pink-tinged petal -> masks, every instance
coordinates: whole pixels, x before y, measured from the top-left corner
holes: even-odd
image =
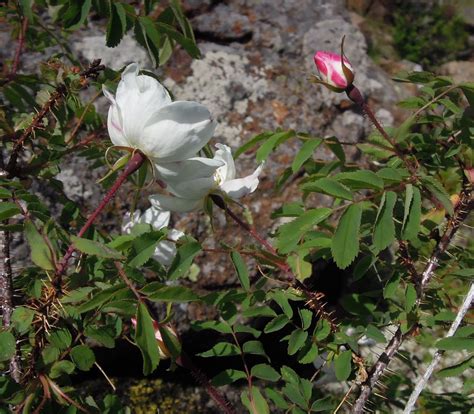
[[[341,60],[341,55],[335,53],[324,51],[317,51],[314,57],[314,61],[321,77],[321,81],[330,85],[336,89],[336,91],[341,92],[345,90],[353,81],[353,73],[354,73],[351,63],[344,57],[342,58],[347,70],[352,74],[349,78],[345,75]]]
[[[126,136],[122,127],[122,118],[120,110],[117,105],[112,104],[109,109],[107,121],[108,132],[111,140],[113,144],[117,146],[130,147],[130,144]]]

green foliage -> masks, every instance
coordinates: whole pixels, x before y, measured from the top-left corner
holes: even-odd
[[[415,1],[401,1],[397,6],[394,16],[394,28],[393,32],[394,44],[402,58],[419,63],[427,68],[431,68],[444,62],[455,59],[467,46],[468,32],[462,17],[456,13],[456,9],[451,5],[445,5],[434,2],[423,3]]]
[[[291,142],[296,155],[277,179],[276,192],[289,189],[294,199],[271,212],[275,222],[266,238],[276,250],[257,240],[227,245],[218,239],[212,250],[204,237],[185,235],[176,242],[177,251],[169,267],[155,261],[155,250],[162,242],[171,243],[167,229],[156,230],[147,225],[136,225],[131,233],[118,235],[119,223],[98,221],[81,236],[77,236],[94,204],[81,205],[68,198],[57,175],[70,156],[78,157],[92,169],[105,168],[105,120],[83,96],[85,87],[93,94],[103,86],[114,87],[120,74],[108,68],[87,79],[77,71],[78,60],[67,47],[66,37],[94,19],[104,32],[104,43],[114,47],[130,31],[158,66],[165,64],[178,44],[193,57],[199,56],[192,30],[178,2],[145,1],[137,8],[124,1],[97,0],[82,1],[22,1],[12,6],[1,6],[1,16],[17,37],[24,16],[29,18],[25,41],[28,49],[44,53],[51,46],[60,45],[63,61],[56,56],[39,66],[39,73],[7,76],[1,79],[0,122],[5,166],[19,136],[32,128],[16,166],[20,167],[0,177],[0,231],[9,231],[14,240],[26,239],[29,247],[29,260],[20,268],[14,264],[14,307],[9,323],[4,318],[0,331],[0,368],[6,373],[14,356],[31,368],[20,386],[5,375],[0,379],[0,404],[24,404],[24,412],[35,412],[41,403],[45,386],[51,391],[44,412],[78,412],[71,400],[93,412],[128,413],[115,396],[102,396],[74,388],[77,373],[92,370],[99,352],[113,352],[124,339],[135,343],[142,355],[144,375],[153,374],[166,356],[170,358],[170,369],[186,370],[186,361],[197,360],[221,369],[212,379],[212,385],[238,387],[242,405],[236,409],[257,414],[275,412],[307,413],[335,411],[345,394],[315,386],[316,381],[324,382],[327,370],[339,382],[363,381],[373,355],[365,359],[367,338],[386,347],[395,324],[415,342],[416,353],[405,351],[407,369],[415,371],[427,348],[463,353],[456,363],[437,372],[439,377],[462,376],[472,367],[472,329],[461,327],[454,337],[442,339],[459,306],[459,300],[474,277],[471,239],[456,236],[447,253],[436,255],[437,272],[424,301],[419,295],[419,279],[444,233],[458,212],[457,199],[473,166],[472,137],[474,122],[468,105],[474,105],[474,84],[455,85],[448,79],[424,72],[399,75],[398,81],[419,84],[419,95],[399,103],[412,114],[397,128],[389,130],[390,140],[375,132],[355,146],[364,155],[361,162],[348,158],[343,137],[316,137],[300,131],[279,129],[259,134],[236,151],[236,157],[253,151],[258,162],[267,160]],[[188,356],[188,346],[173,328],[177,310],[186,306],[207,310],[191,326],[205,335],[207,346]],[[386,377],[386,400],[372,396],[378,411],[392,412],[405,402],[413,380],[403,374]],[[227,260],[225,284],[208,290],[204,284],[194,282],[203,258],[211,252]],[[465,390],[436,399],[426,392],[421,403],[424,408],[447,412],[462,408],[470,392],[467,380]],[[113,150],[107,153],[113,166],[100,182],[105,193],[129,159]],[[128,199],[132,212],[143,193],[147,172],[144,168],[129,178],[134,187]],[[329,298],[318,290],[325,283],[331,284],[339,274],[345,282],[340,298]],[[54,206],[37,194],[37,188],[47,188]],[[60,261],[71,245],[77,250],[67,263]],[[33,122],[43,108],[47,113],[39,126]],[[226,231],[234,232],[233,223],[228,219]],[[260,232],[258,220],[250,230]],[[12,65],[7,61],[4,65],[6,74]],[[63,263],[67,271],[57,277]],[[116,204],[107,213],[116,214]],[[331,271],[320,269],[323,262]]]

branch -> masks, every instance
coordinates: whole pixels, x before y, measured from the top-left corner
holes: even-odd
[[[4,327],[9,327],[11,324],[11,316],[14,310],[13,287],[12,269],[11,262],[10,249],[11,235],[9,231],[5,230],[0,230],[0,311],[2,319],[2,323]],[[21,370],[20,360],[16,352],[10,361],[10,372],[11,376],[16,382],[20,382]],[[8,224],[8,220],[1,223],[4,224]]]
[[[430,364],[422,377],[420,377],[404,409],[403,414],[410,414],[420,394],[426,386],[429,379],[444,353],[444,350],[437,350]],[[474,300],[474,283],[472,283],[470,289],[463,302],[445,338],[448,338],[453,336],[461,323],[464,317],[470,308],[471,304]]]
[[[18,45],[16,50],[15,55],[11,69],[11,70],[8,76],[9,80],[14,78],[19,67],[20,59],[22,51],[23,51],[26,31],[28,26],[28,18],[24,17],[21,26],[18,38]]]
[[[205,388],[211,398],[223,409],[226,414],[236,414],[232,406],[228,400],[214,387],[210,383],[208,379],[194,364],[187,354],[182,351],[180,356],[175,360],[176,364],[190,371],[195,380]],[[118,272],[120,277],[135,296],[140,303],[144,304],[152,315],[154,319],[158,321],[154,314],[153,308],[147,299],[142,296],[135,287],[126,274],[120,262],[115,260],[114,264]]]
[[[129,176],[137,170],[142,165],[146,158],[140,151],[136,151],[123,171],[109,190],[99,205],[89,217],[86,222],[78,233],[76,237],[82,237],[115,194],[126,179]],[[66,270],[69,260],[76,249],[72,243],[68,248],[64,256],[56,269],[55,276],[53,280],[53,285],[57,291],[61,291],[62,277]]]
[[[214,401],[218,404],[225,414],[236,414],[236,412],[231,404],[224,395],[223,395],[213,386],[211,384],[205,374],[204,374],[198,369],[187,355],[183,351],[182,354],[176,359],[176,363],[180,366],[189,370],[196,381],[203,386]]]
[[[474,207],[474,205],[471,199],[472,187],[469,183],[465,183],[464,187],[460,195],[460,201],[455,210],[455,212],[448,222],[445,232],[439,241],[421,275],[420,294],[417,301],[417,305],[421,303],[422,296],[427,285],[433,277],[435,270],[439,267],[440,256],[445,253],[461,224],[467,217]],[[362,384],[356,401],[353,408],[353,413],[358,414],[362,413],[374,387],[377,383],[387,366],[406,338],[411,336],[419,326],[415,324],[406,334],[403,334],[400,325],[387,346],[376,362],[369,371],[368,378]]]
[[[378,120],[370,107],[366,102],[358,88],[351,84],[346,91],[347,96],[355,103],[356,103],[369,118],[375,127],[387,142],[391,144],[396,155],[403,161],[410,173],[412,177],[416,177],[416,168],[407,158],[403,151],[399,146],[397,142],[387,133]]]
[[[331,312],[327,312],[325,309],[326,304],[324,300],[325,295],[320,292],[314,292],[307,288],[305,284],[298,280],[287,263],[280,260],[279,255],[275,248],[257,232],[257,230],[245,222],[228,207],[223,199],[217,195],[211,195],[212,201],[227,214],[241,227],[246,231],[258,242],[273,256],[275,256],[276,260],[271,260],[287,277],[288,281],[292,284],[293,288],[301,292],[305,295],[307,300],[306,305],[315,312],[316,315],[319,315],[329,323],[333,333],[337,330],[337,325]]]
[[[10,177],[14,176],[16,172],[16,165],[19,154],[23,147],[25,142],[35,130],[41,127],[43,119],[60,99],[66,94],[66,88],[64,84],[60,84],[51,95],[49,99],[35,117],[29,126],[25,129],[23,133],[14,145],[10,158],[5,169],[9,174]]]
[[[66,95],[67,89],[65,84],[59,84],[48,100],[43,106],[36,116],[33,119],[31,123],[24,131],[14,145],[10,158],[5,168],[5,170],[8,174],[10,178],[17,174],[17,162],[20,152],[23,148],[25,142],[33,133],[37,129],[42,127],[42,122],[45,117],[60,100]],[[88,79],[94,79],[98,76],[99,72],[103,70],[105,66],[100,64],[100,60],[94,60],[86,70],[80,73],[80,83],[82,87],[88,86]]]

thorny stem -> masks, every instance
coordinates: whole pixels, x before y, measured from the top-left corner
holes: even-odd
[[[46,103],[34,118],[32,122],[26,129],[20,137],[16,142],[14,146],[9,160],[5,169],[9,174],[10,176],[14,176],[16,172],[16,165],[20,151],[21,151],[25,142],[35,130],[41,127],[43,119],[60,99],[65,95],[66,91],[65,85],[61,84],[56,89],[52,94]]]
[[[426,386],[428,381],[437,365],[445,352],[442,350],[437,350],[431,362],[422,377],[420,377],[404,409],[403,414],[410,414],[413,409],[420,394]],[[445,337],[446,338],[452,337],[455,333],[474,300],[474,283],[472,283],[470,289],[463,302],[448,332]]]
[[[133,293],[139,302],[144,303],[144,301],[142,297],[137,290],[126,274],[120,262],[116,261],[114,263],[119,275],[123,281],[124,281],[127,286]]]
[[[10,79],[14,78],[19,67],[20,59],[22,51],[23,51],[26,31],[28,26],[28,18],[24,17],[23,17],[18,39],[18,44],[13,62],[9,76]]]
[[[79,232],[77,237],[81,237],[89,228],[95,219],[101,212],[114,195],[125,179],[135,171],[142,165],[146,158],[141,152],[137,150],[121,174],[117,179],[95,211],[91,214],[86,222]],[[56,268],[55,274],[53,278],[52,283],[54,290],[46,299],[45,303],[42,304],[40,314],[47,315],[49,311],[54,305],[55,300],[62,291],[62,278],[67,268],[68,262],[75,250],[74,244],[71,244],[67,250],[66,253]],[[34,375],[35,369],[35,363],[39,355],[40,350],[44,333],[43,329],[39,329],[36,333],[35,338],[35,346],[31,354],[29,376]]]
[[[329,323],[333,332],[338,328],[332,317],[325,309],[324,295],[320,292],[314,292],[307,288],[293,273],[289,265],[281,260],[271,260],[286,276],[288,280],[292,284],[294,288],[300,291],[306,296],[307,300],[306,304]],[[217,206],[223,210],[241,227],[246,231],[257,241],[266,248],[268,252],[278,258],[279,255],[275,248],[258,233],[255,228],[246,223],[230,209],[222,198],[216,195],[211,195],[211,199]]]
[[[142,165],[146,158],[140,151],[136,151],[125,168],[107,193],[102,201],[96,209],[90,216],[79,232],[77,237],[82,237],[115,194],[125,180]],[[76,248],[72,243],[67,250],[64,256],[56,269],[55,276],[53,280],[53,285],[59,292],[61,289],[62,276],[67,268],[68,262]]]
[[[249,397],[249,399],[255,411],[255,405],[252,393],[252,376],[247,364],[246,361],[244,352],[240,344],[233,328],[227,324],[231,330],[231,334],[235,343],[239,350],[240,355],[242,362],[247,378]]]
[[[16,176],[17,172],[17,160],[26,140],[32,135],[35,130],[41,128],[44,117],[51,111],[55,104],[63,98],[67,92],[67,87],[63,84],[59,84],[48,100],[35,117],[29,126],[25,130],[14,145],[8,162],[5,168],[6,172],[10,178]],[[87,79],[94,79],[98,76],[99,72],[103,70],[105,66],[100,64],[100,59],[94,60],[86,70],[80,73],[82,86],[84,87],[88,85]]]
[[[190,371],[195,379],[206,388],[207,391],[211,398],[220,406],[221,406],[226,413],[233,414],[234,412],[231,408],[230,404],[225,397],[220,394],[219,391],[212,386],[206,376],[198,370],[189,357],[184,352],[174,361],[180,366]],[[153,315],[154,313],[150,304],[146,298],[143,298],[128,277],[125,272],[120,262],[116,261],[114,263],[121,278],[133,293],[139,302],[146,306],[149,312]]]
[[[196,381],[204,387],[205,387],[207,392],[211,397],[222,409],[225,414],[236,414],[236,412],[229,401],[213,386],[211,384],[206,376],[198,369],[187,355],[183,351],[180,356],[176,359],[176,363],[180,366],[189,370]]]
[[[474,207],[473,201],[471,197],[472,193],[472,186],[468,183],[466,183],[460,195],[460,201],[456,207],[455,212],[448,222],[445,232],[439,241],[421,275],[420,294],[416,303],[419,305],[421,300],[421,295],[434,274],[439,265],[440,256],[445,253],[457,231],[462,223],[467,217]],[[403,334],[400,325],[387,346],[370,370],[368,374],[368,378],[363,383],[360,389],[358,397],[353,407],[353,414],[361,414],[375,386],[379,380],[385,369],[406,338],[412,336],[418,327],[416,323],[407,333]]]
[[[373,124],[386,141],[392,145],[393,149],[397,155],[404,163],[410,172],[413,177],[416,175],[416,169],[405,156],[405,155],[393,138],[392,139],[382,126],[378,120],[370,107],[366,102],[358,88],[351,84],[346,91],[347,96],[355,103],[360,106],[363,111],[369,118]]]

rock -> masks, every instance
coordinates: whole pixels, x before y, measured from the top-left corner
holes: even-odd
[[[110,48],[105,45],[105,39],[103,34],[99,35],[85,36],[72,43],[72,48],[78,55],[89,62],[94,60],[100,58],[103,64],[116,70],[120,69],[130,63],[135,62],[144,68],[151,68],[151,63],[146,52],[136,41],[130,34],[125,35],[119,45],[114,48]]]
[[[264,99],[269,89],[264,67],[257,67],[250,64],[248,53],[229,46],[223,46],[206,43],[200,46],[203,53],[202,59],[193,61],[191,65],[192,75],[187,78],[184,83],[178,84],[168,79],[165,83],[180,100],[195,100],[207,106],[217,121],[216,137],[235,147],[241,143],[241,136],[243,129],[243,115],[249,112],[249,104],[256,104],[260,99]],[[234,117],[237,121],[233,122]]]
[[[238,13],[225,4],[221,3],[209,12],[199,15],[191,20],[191,24],[197,36],[204,37],[211,39],[217,42],[222,42],[237,41],[242,42],[250,40],[252,33],[252,28],[248,17]]]
[[[361,141],[368,131],[369,127],[368,123],[361,114],[356,113],[350,110],[348,110],[337,116],[334,120],[328,132],[332,130],[334,132],[327,134],[336,136],[339,140],[354,143]]]
[[[60,173],[56,177],[56,179],[62,182],[64,187],[64,191],[67,197],[76,202],[82,203],[86,200],[90,201],[93,200],[98,202],[100,195],[100,187],[96,185],[96,181],[100,176],[100,174],[104,175],[106,173],[101,169],[95,169],[91,168],[90,163],[83,158],[77,157],[71,157],[62,164]]]
[[[455,83],[468,82],[472,82],[474,78],[474,61],[452,61],[444,64],[439,68],[439,74],[448,76],[452,77]]]
[[[394,117],[390,111],[386,109],[382,108],[380,108],[380,109],[376,111],[375,116],[384,127],[391,126],[393,126],[394,122]]]

